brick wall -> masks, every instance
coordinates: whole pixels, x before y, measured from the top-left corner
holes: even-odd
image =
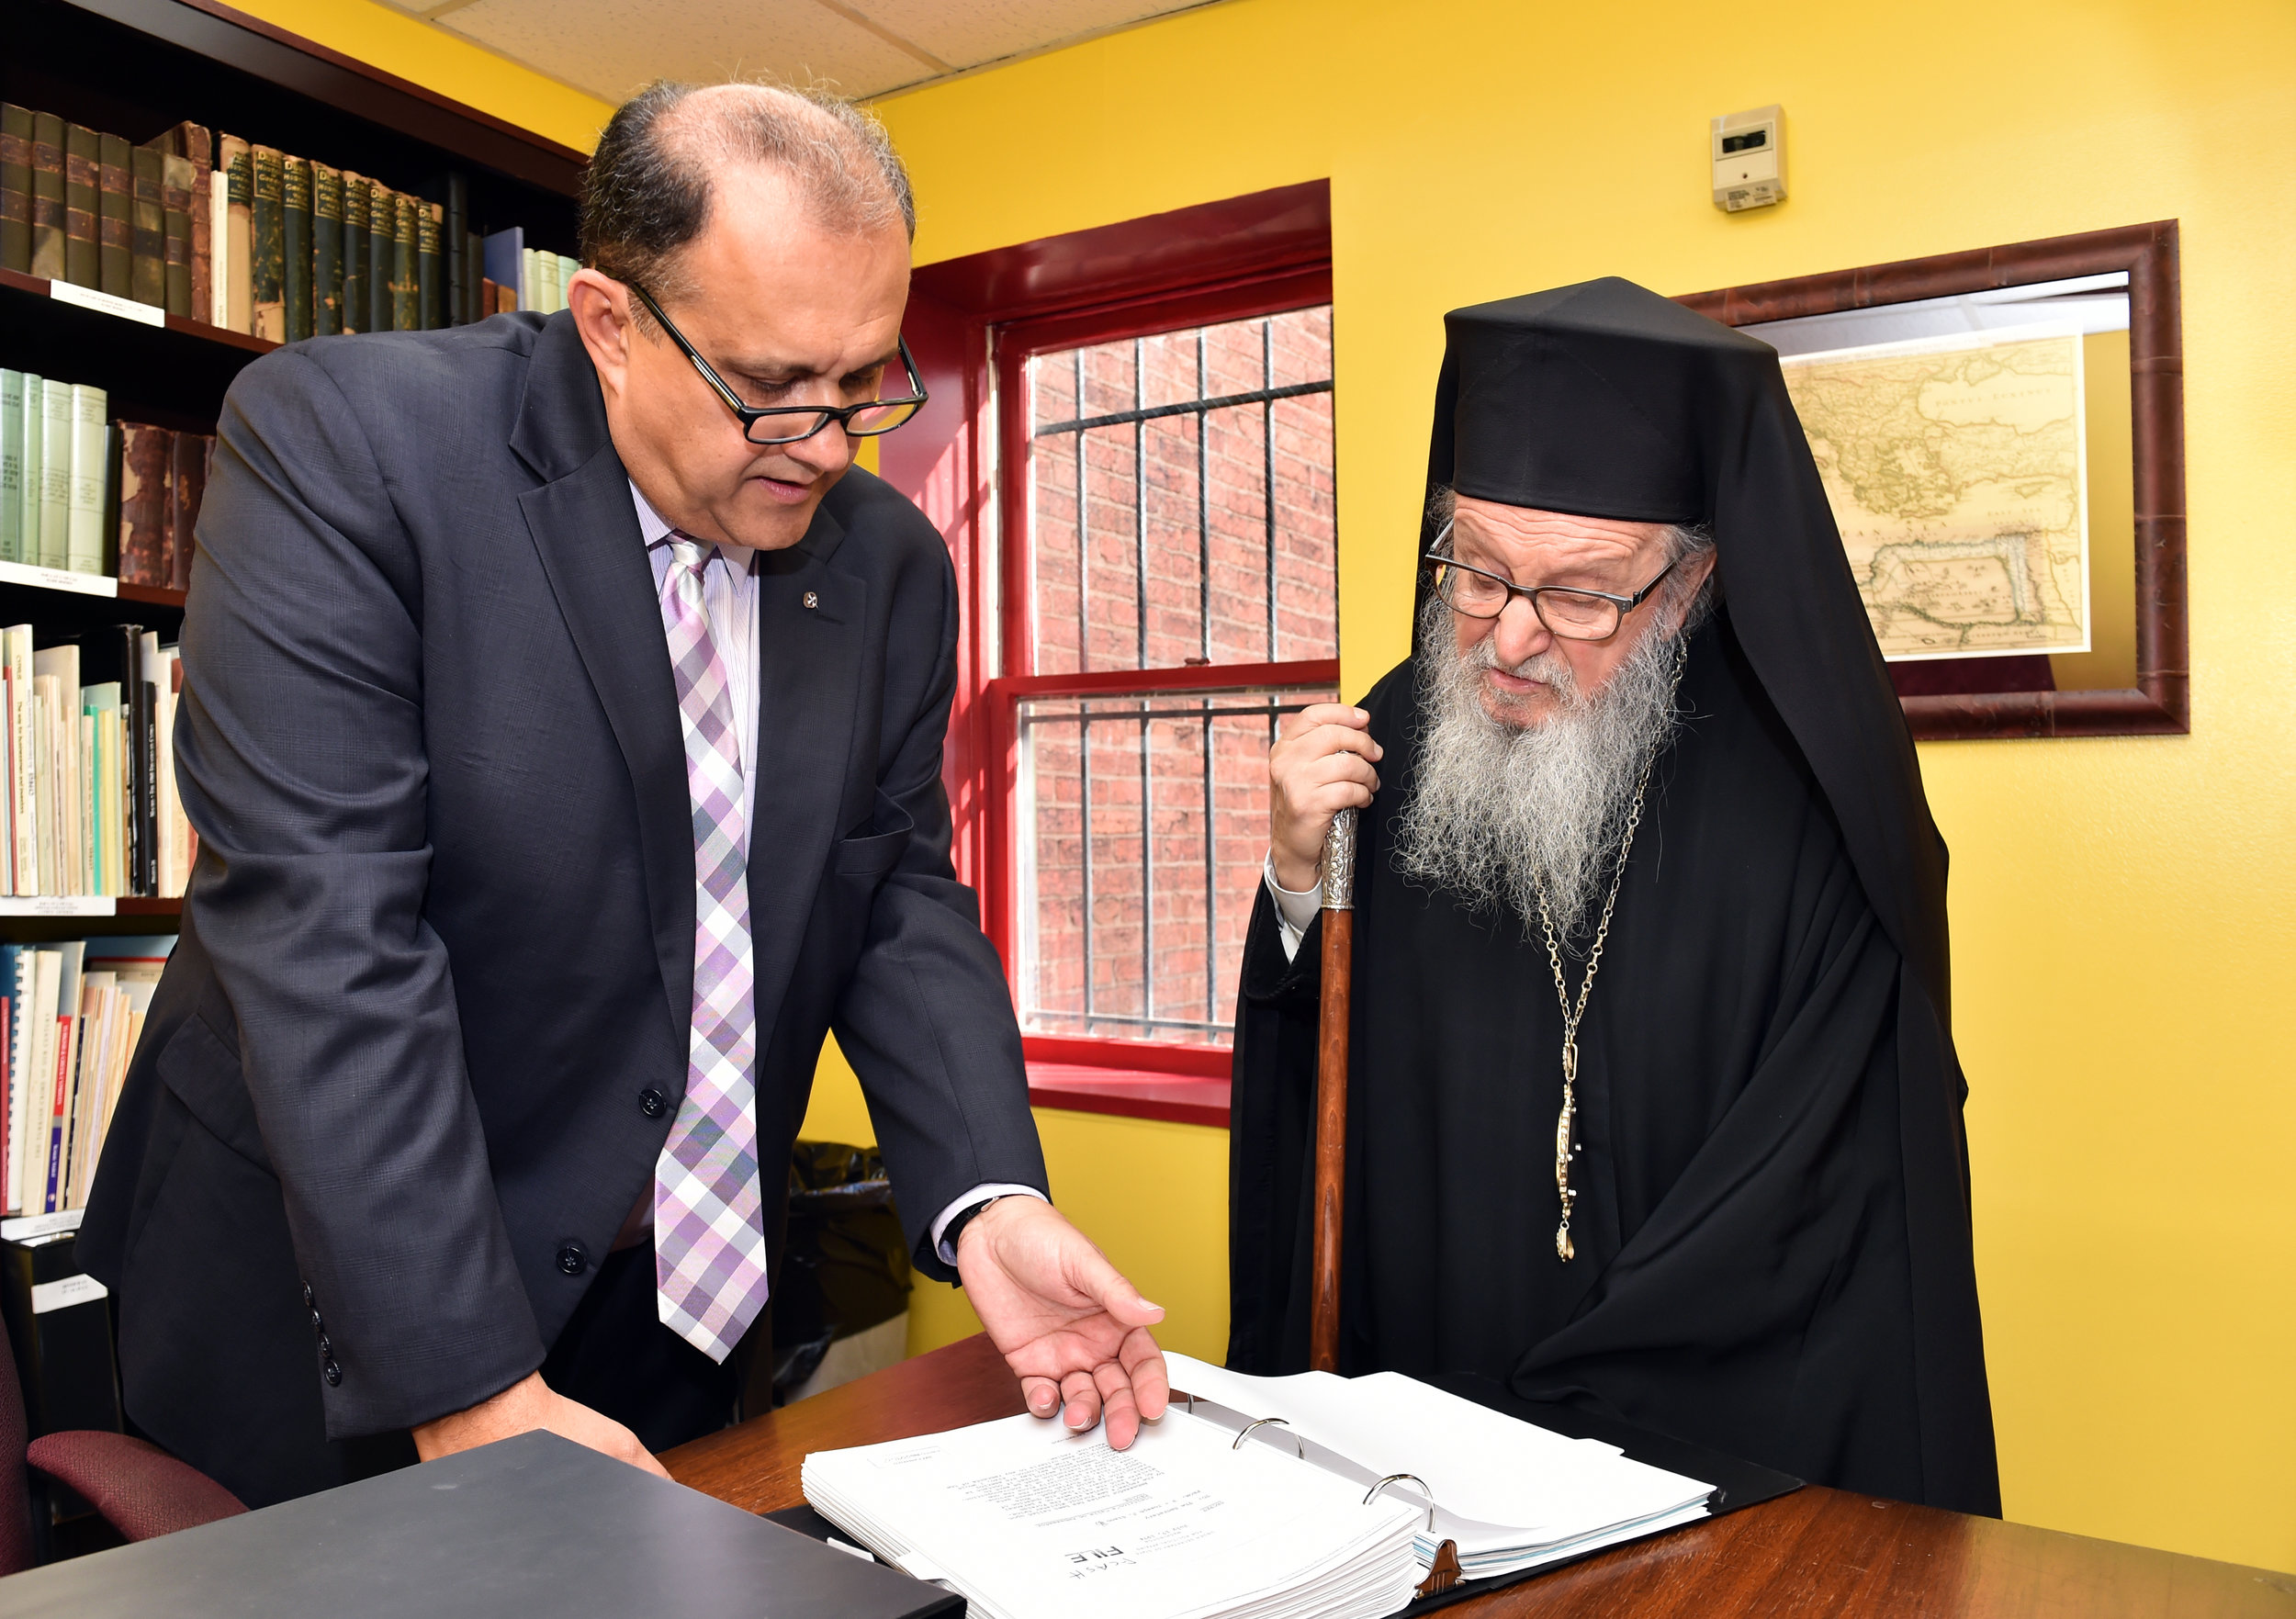
[[[1036,1031],[1226,1042],[1238,960],[1266,844],[1265,757],[1277,711],[1331,694],[1262,691],[1041,701],[1023,705],[1019,832],[1024,1019]],[[1030,465],[1030,567],[1035,667],[1039,674],[1319,659],[1336,657],[1335,514],[1331,399],[1328,392],[1034,437]],[[1038,425],[1331,378],[1331,326],[1328,308],[1037,356],[1030,365],[1030,419]]]

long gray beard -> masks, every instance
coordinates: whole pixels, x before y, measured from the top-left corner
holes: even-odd
[[[1589,925],[1610,878],[1630,806],[1649,767],[1680,724],[1674,698],[1684,631],[1646,634],[1596,693],[1581,693],[1566,661],[1553,649],[1507,671],[1549,683],[1558,705],[1540,725],[1508,725],[1493,718],[1481,702],[1482,671],[1498,667],[1489,636],[1463,655],[1456,651],[1449,609],[1432,600],[1422,624],[1416,670],[1420,695],[1414,791],[1401,818],[1396,856],[1404,876],[1444,890],[1477,908],[1509,906],[1537,935],[1542,896],[1559,937],[1567,938]]]

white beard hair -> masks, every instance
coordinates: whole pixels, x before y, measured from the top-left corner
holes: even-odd
[[[1557,706],[1542,723],[1516,725],[1493,718],[1482,703],[1483,670],[1498,668],[1489,636],[1458,653],[1449,608],[1431,598],[1422,620],[1416,674],[1420,692],[1413,792],[1399,820],[1396,861],[1404,877],[1446,891],[1476,909],[1510,907],[1536,937],[1542,896],[1559,939],[1567,939],[1590,924],[1598,895],[1605,894],[1631,803],[1646,771],[1680,725],[1675,695],[1683,645],[1699,613],[1671,632],[1647,632],[1597,692],[1582,693],[1560,652],[1553,648],[1508,671],[1548,684]]]

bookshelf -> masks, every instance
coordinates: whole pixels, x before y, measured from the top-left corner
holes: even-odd
[[[210,0],[14,0],[0,63],[0,98],[141,143],[185,120],[358,172],[427,200],[443,200],[449,170],[464,177],[471,230],[523,229],[530,245],[571,253],[584,155]],[[276,343],[0,266],[0,365],[105,388],[110,417],[192,433],[212,433],[231,380]],[[33,623],[45,642],[135,622],[173,642],[181,627],[184,592],[0,561],[0,623]],[[0,942],[61,919],[51,901],[0,901]],[[92,926],[141,927],[178,910],[174,901],[123,900],[116,916],[87,917]]]
[[[577,248],[577,203],[585,156],[210,0],[10,0],[0,37],[0,99],[141,145],[186,122],[324,164],[355,171],[395,191],[445,205],[450,174],[458,179],[467,230],[481,234],[518,227],[531,247],[569,254]],[[233,378],[278,343],[0,264],[0,367],[105,389],[108,420],[212,434]],[[180,590],[0,560],[0,625],[31,624],[36,646],[116,645],[122,624],[153,632],[163,646],[180,638],[186,596]],[[89,961],[121,956],[104,940],[174,932],[181,921],[180,899],[148,896],[0,896],[0,946],[57,946],[87,939]],[[108,1085],[124,1074],[123,1043],[107,1046]],[[75,1425],[105,1425],[99,1411]]]

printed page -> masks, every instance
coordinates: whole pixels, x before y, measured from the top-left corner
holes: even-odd
[[[1385,1616],[1405,1604],[1422,1574],[1411,1543],[1424,1512],[1386,1498],[1366,1506],[1360,1489],[1269,1445],[1232,1446],[1233,1433],[1177,1411],[1143,1430],[1131,1451],[1112,1452],[1100,1431],[1071,1435],[1053,1423],[1024,1415],[912,1441],[811,1455],[804,1466],[805,1492],[818,1512],[910,1574],[944,1580],[992,1619],[1063,1619],[1085,1612],[1098,1619],[1286,1619],[1294,1614]]]

